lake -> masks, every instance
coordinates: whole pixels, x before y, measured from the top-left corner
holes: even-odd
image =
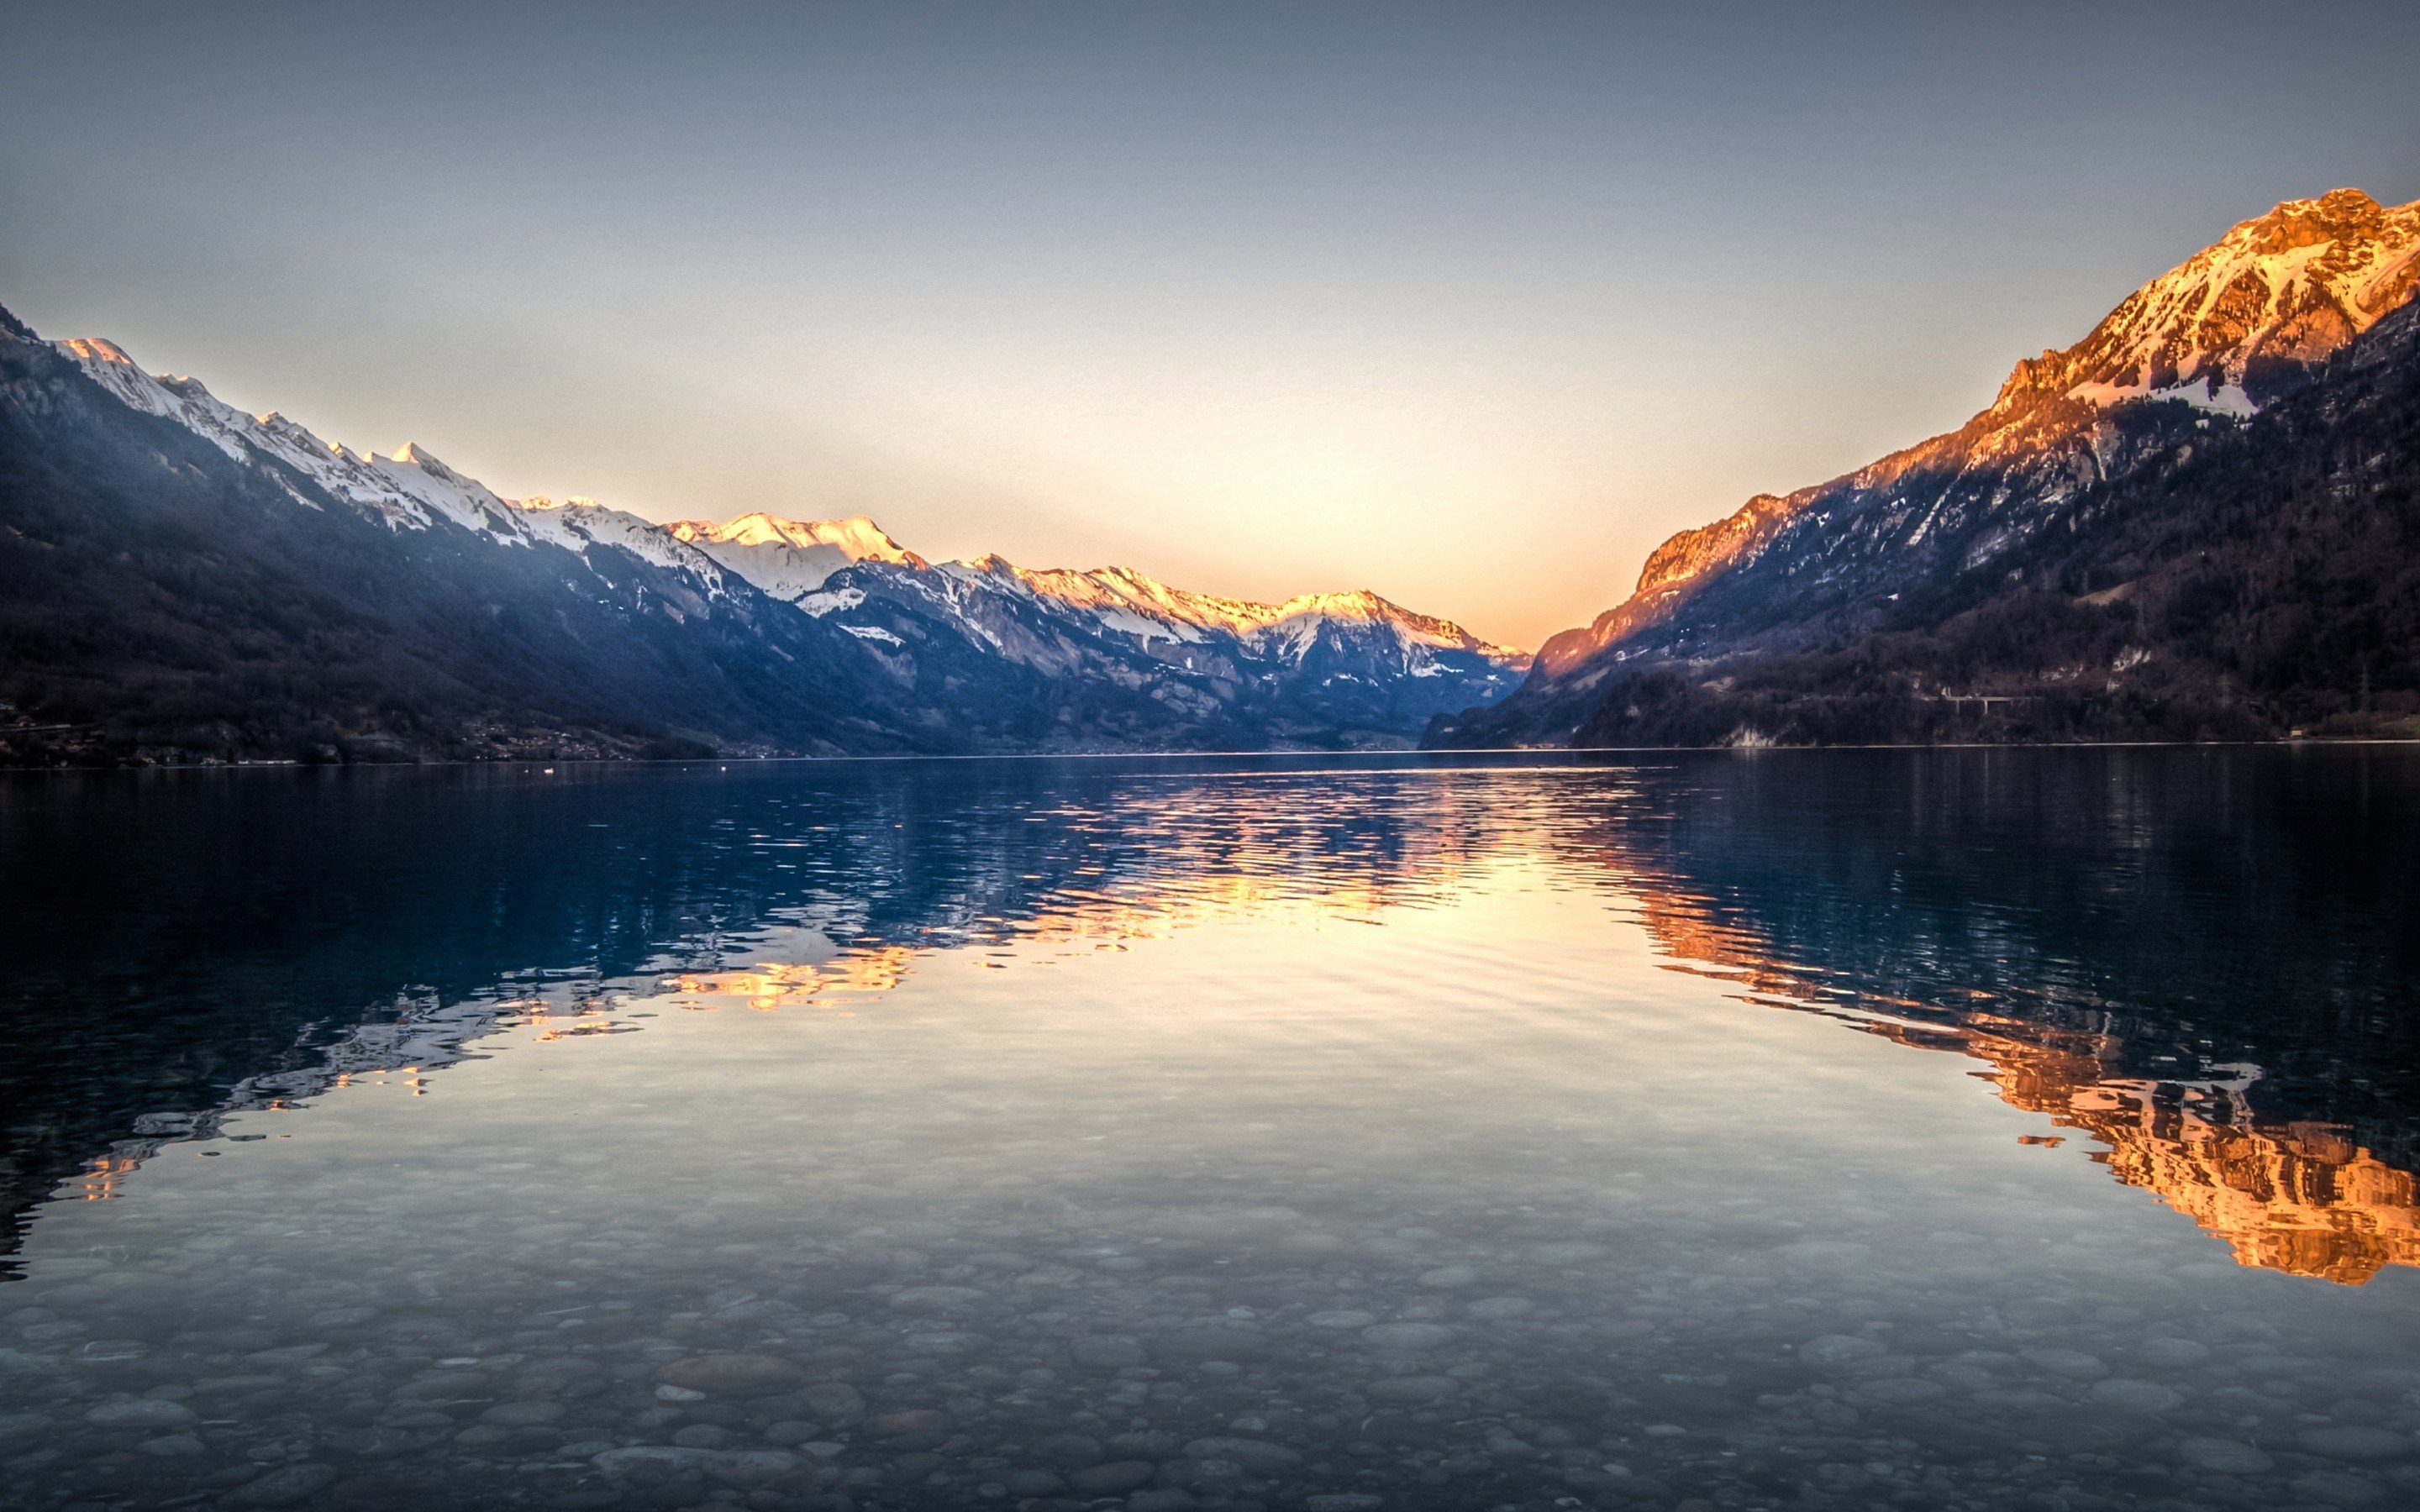
[[[13,775],[0,780],[1,978],[0,1506],[1306,1508],[2272,1508],[2420,1505],[2420,753],[2385,748],[842,763]]]

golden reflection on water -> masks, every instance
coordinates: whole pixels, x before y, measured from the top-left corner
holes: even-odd
[[[704,1000],[720,999],[765,1011],[813,1005],[829,1008],[836,1005],[824,999],[833,993],[878,996],[897,987],[908,976],[919,951],[907,946],[847,946],[833,959],[820,963],[756,962],[736,971],[681,974],[671,985],[683,1008],[718,1006]]]
[[[1982,1009],[1995,995],[1975,989],[1953,990],[1940,1002],[1862,990],[1814,965],[1783,960],[1766,937],[1633,853],[1593,846],[1590,868],[1571,876],[1569,848],[1544,854],[1533,842],[1548,826],[1475,824],[1441,828],[1391,870],[1365,874],[1334,855],[1321,858],[1321,887],[1304,888],[1300,855],[1275,847],[1293,865],[1276,876],[1263,870],[1275,857],[1242,840],[1221,860],[1243,870],[1199,872],[1179,864],[1165,889],[1137,893],[1068,888],[1052,891],[1032,918],[995,926],[991,938],[1121,943],[1234,918],[1382,922],[1388,908],[1416,903],[1464,882],[1481,860],[1544,862],[1573,885],[1618,889],[1671,967],[1736,983],[1743,1000],[1797,1011],[1816,1010],[1911,1048],[1955,1051],[1982,1061],[2004,1101],[2090,1136],[2104,1147],[2091,1154],[2123,1183],[2147,1190],[2226,1242],[2239,1263],[2358,1285],[2389,1265],[2420,1265],[2420,1182],[2356,1145],[2341,1126],[2267,1119],[2253,1109],[2241,1083],[2170,1083],[2123,1074],[2119,1042],[2110,1036],[2048,1026]],[[821,965],[752,964],[746,971],[680,979],[682,994],[740,1001],[758,1009],[808,1004],[832,988],[878,996],[904,978],[918,949],[889,946],[851,949]],[[2026,1136],[2026,1142],[2057,1148],[2057,1136]]]
[[[1147,841],[1141,866],[1099,862],[999,878],[992,906],[909,930],[908,942],[827,928],[836,952],[822,961],[765,961],[667,975],[653,992],[682,1009],[854,1011],[898,988],[926,953],[979,948],[1005,965],[1016,949],[1108,949],[1233,918],[1325,926],[1403,924],[1406,913],[1517,875],[1522,885],[1597,893],[1643,931],[1668,968],[1721,980],[1745,1003],[1824,1014],[1912,1049],[1955,1052],[1980,1060],[2002,1100],[2097,1141],[2090,1157],[2226,1241],[2238,1263],[2358,1286],[2389,1265],[2420,1266],[2420,1181],[2358,1145],[2344,1126],[2276,1119],[2256,1111],[2246,1094],[2258,1067],[2224,1081],[2168,1081],[2128,1074],[2117,1037],[2016,1017],[1994,993],[1943,982],[1893,995],[1811,962],[1793,960],[1740,911],[1724,907],[1660,856],[1619,837],[1640,795],[1606,774],[1542,771],[1505,781],[1411,781],[1329,775],[1313,782],[1280,776],[1185,785],[1027,817],[1081,840]],[[432,1068],[449,1064],[470,1039],[517,1025],[540,1042],[630,1030],[616,1009],[650,999],[646,988],[613,993],[593,980],[556,996],[530,992],[447,1009],[458,1022],[432,1041],[401,1026],[367,1026],[332,1051],[316,1086],[288,1077],[284,1091],[298,1096],[397,1069],[418,1095],[423,1064],[396,1064],[407,1045]],[[105,1200],[160,1140],[129,1140],[94,1161],[73,1190],[88,1200]],[[1362,820],[1383,820],[1387,842],[1353,834]],[[1574,779],[1590,782],[1590,806],[1566,801]],[[231,1102],[232,1106],[283,1105],[283,1096]],[[2061,1136],[2024,1135],[2022,1142],[2056,1149]],[[225,1108],[194,1125],[206,1136]]]
[[[1674,968],[1719,977],[1744,986],[1743,999],[1793,1010],[1821,1011],[1911,1048],[1954,1051],[1983,1061],[2003,1101],[2089,1135],[2105,1147],[2091,1153],[2124,1184],[2147,1190],[2227,1242],[2238,1263],[2359,1286],[2388,1265],[2420,1266],[2420,1182],[2358,1146],[2341,1125],[2271,1119],[2256,1112],[2245,1093],[2258,1068],[2225,1083],[2161,1081],[2125,1074],[2120,1042],[2111,1035],[2045,1026],[1958,1003],[1934,1003],[1854,990],[1819,969],[1783,961],[1756,931],[1719,913],[1712,901],[1658,880],[1653,868],[1631,856],[1612,868],[1640,899],[1639,918]],[[2056,1147],[2056,1138],[2026,1136],[2024,1142]]]
[[[2347,1129],[2323,1123],[2266,1121],[2253,1112],[2241,1086],[2187,1085],[2095,1074],[2109,1045],[2070,1051],[1976,1030],[1977,1041],[2007,1102],[2050,1115],[2057,1124],[2088,1132],[2108,1148],[2095,1154],[2124,1183],[2149,1190],[2228,1242],[2239,1263],[2359,1285],[2387,1265],[2420,1265],[2420,1196],[2412,1174],[2387,1165],[2353,1143]]]

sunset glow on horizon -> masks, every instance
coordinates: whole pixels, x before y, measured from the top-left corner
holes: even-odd
[[[1030,569],[1125,566],[1199,593],[1262,601],[1358,589],[1526,647],[1621,600],[1657,541],[1962,423],[2046,339],[2073,340],[2137,284],[2280,200],[2353,184],[2394,205],[2420,195],[2404,66],[2420,25],[2407,10],[2357,6],[2310,24],[2360,49],[2250,46],[2267,24],[2213,11],[2184,31],[2154,19],[2022,8],[1984,18],[1759,8],[1693,15],[1536,4],[1501,9],[856,7],[673,14],[438,11],[396,36],[376,17],[132,6],[15,13],[0,23],[0,301],[49,337],[110,337],[150,370],[192,371],[247,411],[277,410],[359,452],[418,443],[507,496],[586,496],[655,520],[865,516],[932,561],[995,553]],[[2275,129],[2195,130],[2217,99]]]

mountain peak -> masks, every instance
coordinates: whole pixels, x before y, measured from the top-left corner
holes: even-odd
[[[2277,204],[2133,291],[2077,344],[2019,362],[1993,404],[1958,429],[1892,454],[1851,474],[1782,496],[1758,494],[1729,517],[1670,536],[1648,557],[1632,595],[1584,628],[1557,634],[1540,650],[1539,666],[1554,678],[1591,666],[1609,648],[1668,625],[1705,587],[1785,548],[1786,577],[1811,559],[1791,554],[1853,532],[1864,548],[1921,560],[1971,522],[1970,510],[1995,513],[2014,495],[2049,508],[2127,462],[2102,442],[2124,428],[2103,424],[2109,410],[2168,400],[2216,419],[2242,420],[2310,380],[2328,358],[2409,301],[2420,288],[2420,201],[2386,208],[2360,189],[2345,188]],[[2019,539],[2027,526],[2011,520],[1966,548],[1963,570],[1977,570]],[[1847,569],[1829,560],[1799,579],[1809,595],[1839,581]]]
[[[453,472],[442,462],[415,442],[408,441],[386,457],[388,461],[418,468],[438,477],[451,477]]]
[[[1322,608],[1333,611],[1351,611],[1375,614],[1385,612],[1395,606],[1367,587],[1349,590],[1319,594],[1312,595]]]
[[[1254,644],[1266,635],[1305,644],[1326,625],[1341,622],[1357,626],[1389,626],[1404,642],[1472,652],[1504,662],[1526,664],[1526,653],[1483,641],[1454,623],[1407,610],[1368,589],[1298,594],[1280,602],[1245,600],[1172,587],[1135,568],[1112,565],[1087,570],[1019,567],[994,552],[952,563],[952,569],[994,588],[1012,588],[1058,610],[1086,615],[1114,631],[1187,641],[1199,640],[1201,632],[1233,636]]]
[[[1421,618],[1403,609],[1371,590],[1355,589],[1336,592],[1318,592],[1297,595],[1273,608],[1278,614],[1288,618],[1310,615],[1351,621],[1377,621],[1400,618]]]
[[[817,590],[833,572],[867,561],[922,567],[923,560],[901,546],[870,518],[861,515],[836,519],[795,519],[753,510],[721,522],[696,518],[670,521],[661,528],[675,539],[690,544],[766,594],[791,602]]]
[[[742,547],[784,546],[803,550],[818,548],[835,548],[853,562],[871,559],[896,563],[907,561],[912,555],[871,518],[861,514],[839,518],[799,520],[753,510],[721,522],[688,518],[668,523],[665,528],[679,539],[694,543],[725,544]]]
[[[2319,197],[2282,201],[2263,215],[2242,224],[2236,229],[2254,233],[2250,239],[2259,251],[2273,252],[2375,231],[2387,212],[2371,195],[2357,188],[2335,189]]]
[[[129,367],[136,365],[116,343],[102,338],[85,337],[66,339],[57,343],[58,347],[87,364],[96,363]]]
[[[2241,417],[2300,382],[2310,368],[2411,298],[2420,280],[2420,202],[2386,208],[2361,189],[2339,188],[2316,198],[2289,200],[2233,227],[2215,242],[2129,296],[2078,345],[2019,364],[1993,408],[2005,411],[2034,393],[2072,399],[2102,409],[2140,399],[2173,399]]]

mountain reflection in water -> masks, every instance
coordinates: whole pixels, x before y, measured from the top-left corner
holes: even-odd
[[[1830,1013],[1847,1024],[1913,1048],[1961,1053],[1985,1061],[2004,1101],[2089,1134],[2103,1147],[2090,1154],[2127,1185],[2148,1189],[2226,1241],[2240,1263],[2359,1285],[2387,1264],[2420,1265],[2420,1223],[2412,1174],[2383,1163],[2358,1143],[2350,1125],[2263,1116],[2249,1098],[2262,1069],[2247,1062],[2228,1069],[2230,1076],[2191,1081],[2124,1075],[2125,1041],[2119,1032],[2059,1027],[1988,1011],[1846,990],[1774,955],[1770,942],[1712,918],[1706,901],[1683,894],[1649,895],[1647,926],[1677,967],[1739,980],[1748,1001]],[[2055,1149],[2063,1139],[2024,1136]]]
[[[1301,912],[1357,921],[1448,899],[1474,868],[1521,864],[1641,925],[1671,968],[1725,978],[1747,1002],[1823,1013],[1910,1047],[1973,1056],[2007,1102],[2087,1137],[2092,1157],[2224,1239],[2241,1263],[2352,1283],[2420,1259],[2414,1177],[2420,917],[2403,866],[2420,824],[2420,763],[2402,751],[1770,754],[1652,761],[1023,763],[661,770],[59,777],[0,785],[1,905],[19,922],[7,1006],[17,1041],[0,1084],[17,1112],[0,1154],[18,1213],[48,1193],[101,1199],[163,1144],[210,1136],[233,1110],[290,1104],[366,1075],[430,1076],[502,1026],[534,1022],[551,1039],[642,1028],[616,1002],[664,991],[677,1007],[871,1012],[925,953],[1037,942],[1104,950],[1208,920]],[[820,960],[733,960],[777,924],[830,945]]]
[[[0,1149],[16,1231],[0,1279],[0,1508],[246,1506],[908,1512],[986,1504],[1037,1512],[1435,1512],[1575,1505],[1613,1512],[2399,1505],[2420,1489],[2420,1309],[2413,1308],[2415,834],[2420,761],[2385,749],[1016,762],[60,776],[0,781],[0,917],[9,923]]]
[[[2395,856],[2412,839],[2412,763],[2397,753],[1992,753],[1866,765],[1851,780],[1806,781],[1784,762],[1733,775],[1722,805],[1698,805],[1654,843],[1607,842],[1603,859],[1644,902],[1644,923],[1679,967],[1734,976],[1750,1000],[1825,1011],[1900,1043],[1983,1059],[2004,1100],[2089,1135],[2119,1181],[2149,1190],[2227,1242],[2241,1263],[2358,1284],[2384,1266],[2420,1263],[2413,1161],[2415,895]]]

